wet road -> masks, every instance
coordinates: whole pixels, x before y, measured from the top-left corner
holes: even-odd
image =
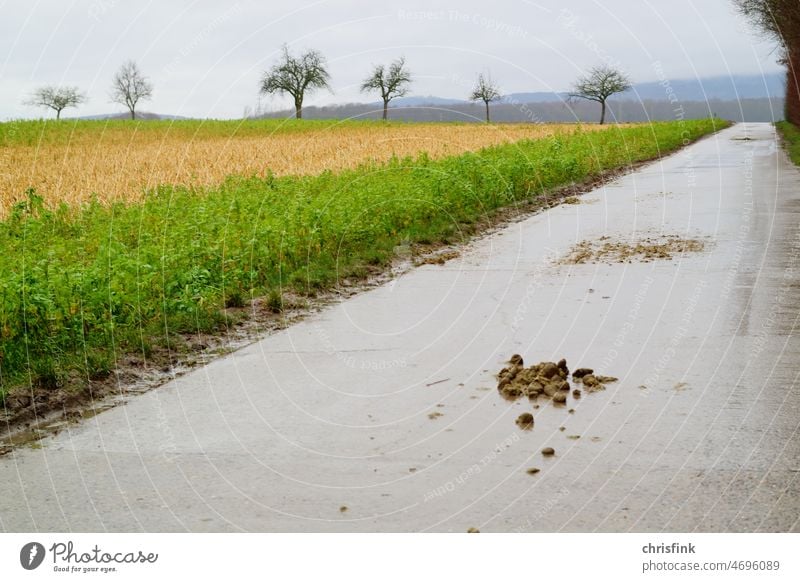
[[[465,531],[470,527],[495,531],[800,531],[800,343],[796,334],[800,301],[800,174],[786,159],[769,124],[739,125],[584,196],[581,204],[559,206],[470,244],[462,256],[441,266],[424,266],[194,372],[42,442],[42,449],[22,448],[0,459],[0,530],[95,531]],[[621,381],[562,407],[501,400],[493,376],[512,353],[521,353],[529,363],[566,357],[571,367],[588,366]],[[556,265],[575,242],[606,236],[621,240],[661,234],[701,237],[708,242],[705,251],[651,263]],[[513,421],[523,411],[535,412],[535,429],[522,432]],[[557,454],[545,459],[538,451],[551,445]]]

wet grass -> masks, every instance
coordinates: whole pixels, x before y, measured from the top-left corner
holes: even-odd
[[[140,204],[61,206],[52,211],[34,190],[13,208],[11,216],[0,224],[0,395],[19,389],[82,389],[92,379],[108,375],[122,354],[138,354],[146,359],[155,346],[167,345],[182,333],[219,333],[228,323],[225,308],[245,305],[255,297],[264,298],[268,309],[280,311],[285,290],[311,295],[333,287],[341,277],[362,278],[367,271],[389,265],[398,244],[455,242],[477,222],[503,207],[521,204],[548,191],[663,154],[726,125],[717,119],[615,128],[602,132],[583,132],[499,146],[434,161],[423,155],[341,172],[299,177],[231,177],[213,188],[158,187]]]
[[[789,122],[786,121],[776,122],[776,126],[783,140],[784,146],[790,158],[795,164],[800,166],[800,128]]]

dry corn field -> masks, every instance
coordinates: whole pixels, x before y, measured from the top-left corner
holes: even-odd
[[[396,157],[415,156],[424,151],[433,159],[499,144],[574,132],[578,126],[569,124],[555,125],[509,124],[486,126],[478,124],[392,124],[368,123],[339,124],[313,122],[302,128],[295,122],[281,125],[262,121],[260,129],[251,122],[217,122],[211,129],[196,122],[157,122],[129,123],[79,122],[70,126],[43,125],[33,133],[27,128],[26,139],[15,139],[13,130],[7,131],[2,147],[3,170],[0,176],[0,215],[6,215],[12,204],[21,199],[28,188],[34,188],[51,208],[62,202],[72,205],[82,203],[96,196],[101,202],[136,202],[151,188],[162,185],[212,186],[231,175],[306,175],[352,168],[369,161],[381,162]],[[604,126],[586,125],[581,130],[599,130]]]

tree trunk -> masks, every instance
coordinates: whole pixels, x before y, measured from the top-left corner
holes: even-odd
[[[787,120],[796,125],[800,126],[800,47],[788,50],[787,61],[787,87],[786,92],[785,115]]]
[[[486,119],[486,123],[490,123],[490,116],[489,101],[485,101]]]
[[[135,108],[131,108],[130,110],[131,116],[131,120],[135,120]]]
[[[600,125],[602,125],[605,123],[606,109],[606,103],[605,101],[601,101],[601,114]]]
[[[302,98],[298,99],[296,97],[295,102],[296,119],[302,119]]]
[[[60,116],[61,110],[59,109],[55,110],[57,111],[57,121],[60,120]]]
[[[383,105],[383,113],[382,118],[385,122],[388,118],[388,105],[389,101],[388,100],[384,100]]]

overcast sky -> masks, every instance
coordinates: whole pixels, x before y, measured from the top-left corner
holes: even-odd
[[[133,58],[155,85],[154,100],[140,106],[141,110],[196,117],[236,118],[258,102],[259,76],[275,60],[283,42],[295,50],[318,48],[328,59],[334,93],[318,92],[307,98],[305,105],[371,100],[359,94],[358,85],[373,63],[387,62],[403,54],[415,78],[411,94],[464,98],[478,72],[490,71],[504,92],[567,90],[576,76],[597,63],[617,64],[636,81],[658,81],[661,69],[667,78],[681,78],[779,71],[772,45],[761,40],[732,10],[729,0],[481,0],[420,0],[395,2],[342,0],[296,0],[289,2],[242,0],[227,2],[207,0],[0,0],[0,120],[46,114],[21,104],[35,87],[45,84],[78,85],[89,95],[89,102],[68,115],[86,115],[124,110],[108,101],[109,83],[122,61]],[[289,99],[263,97],[263,105],[273,109],[288,107]]]

